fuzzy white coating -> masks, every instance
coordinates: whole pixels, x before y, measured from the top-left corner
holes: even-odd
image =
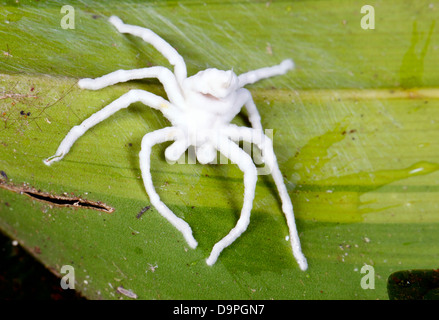
[[[144,185],[151,202],[160,214],[182,233],[189,246],[193,248],[197,248],[197,242],[192,234],[192,230],[188,223],[178,217],[162,202],[153,185],[150,168],[150,155],[154,145],[169,141],[174,141],[165,151],[166,160],[175,161],[191,146],[195,146],[197,160],[203,164],[212,163],[218,151],[238,166],[244,174],[244,199],[241,215],[236,225],[225,237],[215,244],[205,263],[213,265],[223,250],[234,242],[249,226],[257,179],[257,169],[251,157],[234,142],[241,140],[255,144],[262,150],[264,161],[269,167],[282,201],[282,207],[289,229],[289,239],[291,243],[293,254],[302,270],[308,269],[307,261],[302,252],[295,222],[293,207],[276,160],[271,140],[263,134],[260,115],[249,91],[244,86],[266,78],[281,75],[294,68],[294,62],[290,59],[284,60],[280,64],[247,72],[238,76],[231,70],[226,71],[210,68],[188,77],[184,60],[172,46],[152,31],[142,27],[125,24],[120,18],[113,16],[108,19],[119,32],[135,35],[154,46],[174,67],[173,72],[162,66],[130,70],[119,70],[95,79],[79,79],[78,86],[83,89],[97,90],[121,82],[137,79],[156,78],[163,84],[168,100],[144,90],[131,90],[71,129],[60,144],[54,156],[45,159],[44,164],[49,165],[60,160],[67,154],[74,143],[89,129],[118,111],[136,102],[141,102],[150,107],[161,111],[166,118],[171,122],[172,126],[147,133],[143,138],[139,158]],[[239,127],[230,123],[244,106],[247,110],[252,128]]]

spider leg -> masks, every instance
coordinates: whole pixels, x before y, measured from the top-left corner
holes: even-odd
[[[145,188],[152,204],[162,216],[168,220],[174,227],[182,233],[189,246],[192,248],[197,248],[197,242],[192,235],[192,231],[188,223],[178,217],[162,202],[153,185],[150,169],[150,157],[152,148],[154,145],[179,138],[179,131],[172,127],[168,127],[154,131],[147,134],[142,138],[141,150],[139,154],[140,162],[140,167]]]
[[[263,79],[279,75],[283,75],[289,70],[294,68],[294,63],[291,59],[287,59],[282,62],[278,65],[270,67],[267,67],[247,72],[242,74],[238,76],[239,82],[239,86],[242,87],[248,84],[251,84]]]
[[[262,151],[265,162],[269,167],[274,181],[277,187],[282,203],[282,209],[285,215],[290,235],[290,240],[294,257],[295,257],[301,269],[305,271],[308,267],[306,259],[302,252],[294,216],[293,206],[283,179],[283,177],[278,165],[275,153],[274,153],[271,139],[257,131],[253,129],[245,127],[239,127],[235,125],[230,125],[225,132],[229,137],[231,139],[235,141],[242,140],[256,144]]]
[[[83,89],[98,90],[114,84],[131,80],[150,78],[156,78],[161,82],[164,87],[168,97],[172,103],[178,106],[182,106],[184,102],[180,87],[177,82],[174,74],[168,69],[164,67],[157,66],[155,67],[145,68],[130,70],[118,70],[95,79],[85,78],[78,81],[78,86]]]
[[[131,90],[114,101],[82,122],[81,124],[73,127],[60,144],[54,156],[48,158],[43,161],[47,165],[51,165],[53,162],[61,160],[69,151],[71,147],[79,137],[80,137],[89,129],[95,125],[106,119],[121,109],[126,107],[135,102],[139,101],[155,109],[162,111],[163,113],[171,122],[174,117],[178,117],[180,111],[174,106],[161,97],[142,90]]]
[[[187,76],[187,71],[185,61],[172,46],[155,33],[149,29],[137,26],[126,24],[124,24],[122,20],[116,16],[111,16],[108,21],[115,26],[119,32],[124,33],[128,33],[139,37],[153,46],[174,66],[174,72],[178,82],[181,85],[183,81]]]
[[[261,118],[257,108],[254,102],[251,94],[250,91],[244,88],[240,88],[237,92],[238,96],[236,103],[236,108],[237,110],[241,108],[244,105],[247,110],[248,114],[249,120],[253,128],[262,132],[263,130],[261,122]],[[232,120],[231,118],[229,122]]]
[[[190,142],[186,139],[179,139],[176,141],[168,147],[166,148],[165,152],[165,156],[168,161],[174,162],[176,161],[183,155],[190,145]]]
[[[241,215],[236,225],[225,237],[215,244],[206,262],[210,266],[214,264],[222,251],[225,248],[235,241],[247,228],[250,221],[250,217],[257,179],[257,170],[250,156],[241,149],[232,141],[226,138],[220,138],[216,146],[217,150],[219,151],[233,162],[236,163],[244,174],[244,200]]]

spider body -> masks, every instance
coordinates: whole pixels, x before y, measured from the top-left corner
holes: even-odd
[[[108,20],[122,33],[128,33],[139,37],[151,44],[168,59],[174,67],[174,72],[161,66],[130,70],[119,70],[95,79],[81,79],[77,85],[84,89],[97,90],[116,83],[145,78],[156,78],[163,84],[168,100],[143,90],[131,90],[85,120],[79,125],[73,127],[60,144],[55,155],[43,161],[47,165],[60,160],[68,153],[73,143],[90,128],[118,111],[136,102],[141,102],[148,106],[161,111],[172,125],[146,134],[142,140],[141,149],[139,156],[143,181],[151,202],[160,214],[182,233],[190,247],[195,248],[197,244],[190,227],[185,221],[177,216],[162,202],[153,185],[150,170],[150,156],[153,145],[169,141],[174,141],[165,151],[166,159],[173,161],[178,160],[190,146],[195,147],[197,159],[200,163],[205,164],[213,161],[218,151],[236,164],[244,172],[244,200],[241,216],[236,225],[225,237],[215,244],[206,262],[210,266],[216,262],[222,250],[231,244],[246,230],[249,223],[257,178],[257,170],[250,156],[235,143],[241,140],[256,144],[262,152],[264,161],[270,169],[282,202],[282,207],[289,229],[293,254],[302,270],[307,270],[307,262],[302,252],[294,218],[293,207],[276,160],[271,140],[263,134],[260,116],[250,93],[244,86],[265,78],[283,74],[294,67],[292,60],[284,60],[281,64],[236,75],[232,70],[226,71],[210,68],[188,77],[184,60],[169,44],[149,29],[123,23],[118,17],[113,16]],[[235,126],[230,123],[241,110],[244,105],[247,110],[252,128]]]
[[[183,138],[178,140],[172,145],[166,149],[165,155],[169,161],[176,161],[185,152],[188,146],[195,146],[195,150],[198,162],[205,164],[214,161],[217,153],[212,141],[230,122],[240,111],[244,102],[239,99],[241,91],[237,91],[238,81],[238,76],[231,71],[223,71],[212,68],[200,72],[184,80],[182,84],[182,90],[184,93],[182,113],[174,120],[169,119],[174,127],[180,128],[182,132]],[[181,150],[177,147],[181,145]]]

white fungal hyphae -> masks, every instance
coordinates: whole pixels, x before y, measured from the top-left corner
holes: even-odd
[[[293,207],[276,160],[271,140],[263,132],[259,113],[250,93],[244,86],[266,78],[284,74],[295,67],[290,58],[275,66],[263,68],[237,75],[232,70],[226,71],[210,68],[188,77],[185,62],[175,49],[151,30],[137,26],[125,24],[117,17],[112,16],[109,20],[119,32],[135,35],[149,43],[165,56],[174,67],[174,72],[164,67],[159,66],[130,70],[119,70],[95,79],[81,79],[77,84],[84,89],[97,90],[118,83],[135,79],[156,78],[163,84],[168,100],[146,91],[134,89],[126,93],[78,125],[73,127],[61,143],[55,155],[43,161],[47,165],[60,160],[68,153],[74,142],[93,126],[109,117],[116,112],[136,102],[141,102],[152,108],[160,110],[172,125],[146,134],[141,142],[140,166],[145,187],[152,204],[162,216],[181,232],[191,248],[197,248],[197,242],[193,236],[191,228],[185,221],[175,215],[160,199],[154,188],[150,171],[150,158],[151,150],[154,145],[168,141],[175,141],[164,151],[168,161],[177,161],[190,146],[195,146],[197,160],[204,165],[215,160],[217,151],[237,165],[244,172],[244,200],[241,215],[235,227],[215,245],[206,261],[208,265],[213,265],[222,251],[233,242],[246,230],[249,223],[257,178],[257,170],[252,158],[235,142],[242,141],[255,144],[262,151],[264,162],[269,168],[279,193],[289,229],[289,237],[294,255],[301,269],[307,270],[307,262],[302,252],[294,218]],[[247,110],[251,127],[240,127],[230,123],[244,105]]]

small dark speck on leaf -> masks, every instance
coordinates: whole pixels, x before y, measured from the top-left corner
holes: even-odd
[[[142,209],[136,216],[137,219],[140,219],[143,214],[151,208],[151,206],[147,206],[143,208]]]
[[[347,132],[346,130],[341,133],[342,135],[346,135],[347,133],[351,134],[356,132],[358,130],[355,129],[353,129]]]
[[[20,115],[26,116],[30,116],[32,114],[29,112],[26,113],[25,111],[21,110],[20,113]]]

